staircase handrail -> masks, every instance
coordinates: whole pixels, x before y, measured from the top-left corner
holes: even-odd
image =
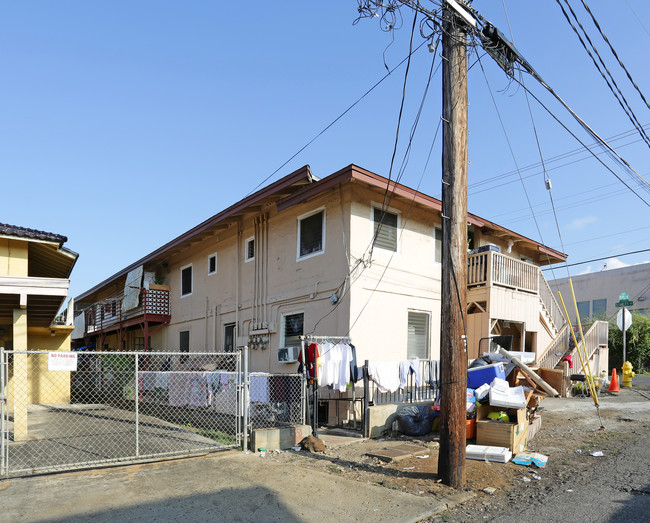
[[[556,299],[548,283],[541,270],[540,269],[539,274],[540,285],[539,283],[539,296],[544,306],[548,312],[553,322],[556,329],[561,329],[567,322],[563,312]]]
[[[569,323],[565,323],[555,338],[539,356],[538,355],[536,366],[544,368],[555,368],[560,361],[567,353],[569,345],[570,325]]]

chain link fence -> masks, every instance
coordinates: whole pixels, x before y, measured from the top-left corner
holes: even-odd
[[[304,422],[305,401],[302,375],[277,375],[245,372],[241,353],[81,352],[15,351],[1,349],[0,368],[1,417],[2,421],[0,476],[12,476],[102,465],[118,462],[187,455],[241,446],[249,429],[291,425]]]
[[[298,374],[273,374],[254,372],[249,374],[249,416],[251,429],[273,428],[300,424],[304,424],[305,418],[305,396],[303,390],[304,375]]]

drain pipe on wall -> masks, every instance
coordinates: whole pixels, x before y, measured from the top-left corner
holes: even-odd
[[[214,308],[213,319],[213,325],[212,340],[213,352],[218,352],[217,349],[217,332],[218,320],[217,322],[218,316],[218,304],[215,304]]]
[[[234,342],[235,350],[237,347],[237,339],[239,335],[239,310],[240,306],[239,295],[239,288],[240,280],[239,276],[241,259],[241,237],[243,225],[241,219],[240,219],[238,223],[237,234],[237,239],[236,243],[237,245],[236,268],[236,284],[235,325]]]

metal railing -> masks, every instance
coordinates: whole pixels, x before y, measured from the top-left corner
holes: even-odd
[[[141,288],[140,293],[140,298],[138,307],[123,311],[122,306],[124,299],[124,295],[118,295],[94,304],[84,310],[85,318],[85,332],[89,334],[106,330],[117,326],[121,323],[131,319],[147,316],[162,318],[171,316],[170,295],[170,290],[148,289]]]
[[[408,361],[415,361],[419,368],[418,372],[407,372],[405,377],[402,381],[403,385],[394,391],[382,392],[382,386],[371,378],[368,371],[368,361],[364,366],[364,387],[368,392],[367,396],[369,405],[400,404],[406,404],[424,401],[436,401],[439,394],[439,360],[405,360]],[[403,362],[394,362],[398,370]]]
[[[597,349],[602,345],[607,345],[608,341],[608,332],[609,324],[605,321],[596,321],[585,331],[587,325],[583,325],[585,351],[582,352],[583,358],[586,351],[587,359],[590,361],[593,357]],[[581,366],[580,359],[576,353],[576,349],[574,346],[568,354],[571,354],[575,370],[584,374],[587,371]],[[576,337],[580,345],[581,343],[579,332],[576,332]]]

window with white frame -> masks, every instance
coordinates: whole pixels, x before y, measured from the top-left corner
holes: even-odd
[[[304,312],[295,312],[297,313],[286,314],[282,316],[281,347],[301,347],[301,342],[300,337],[304,334]]]
[[[438,227],[434,227],[434,259],[435,263],[442,263],[442,229]]]
[[[208,275],[212,275],[217,273],[217,255],[218,254],[214,253],[208,257]]]
[[[255,256],[255,241],[254,237],[251,237],[245,240],[245,262],[248,262],[254,260]]]
[[[408,311],[407,344],[407,359],[417,358],[422,359],[428,359],[430,353],[429,349],[430,345],[430,313],[426,312]]]
[[[377,208],[373,208],[374,238],[373,246],[382,249],[395,252],[397,251],[397,234],[399,227],[399,214]]]
[[[323,253],[325,245],[325,211],[322,209],[298,218],[298,237],[297,258],[300,259]]]
[[[183,297],[191,295],[193,290],[193,283],[192,264],[181,268],[181,297]]]

